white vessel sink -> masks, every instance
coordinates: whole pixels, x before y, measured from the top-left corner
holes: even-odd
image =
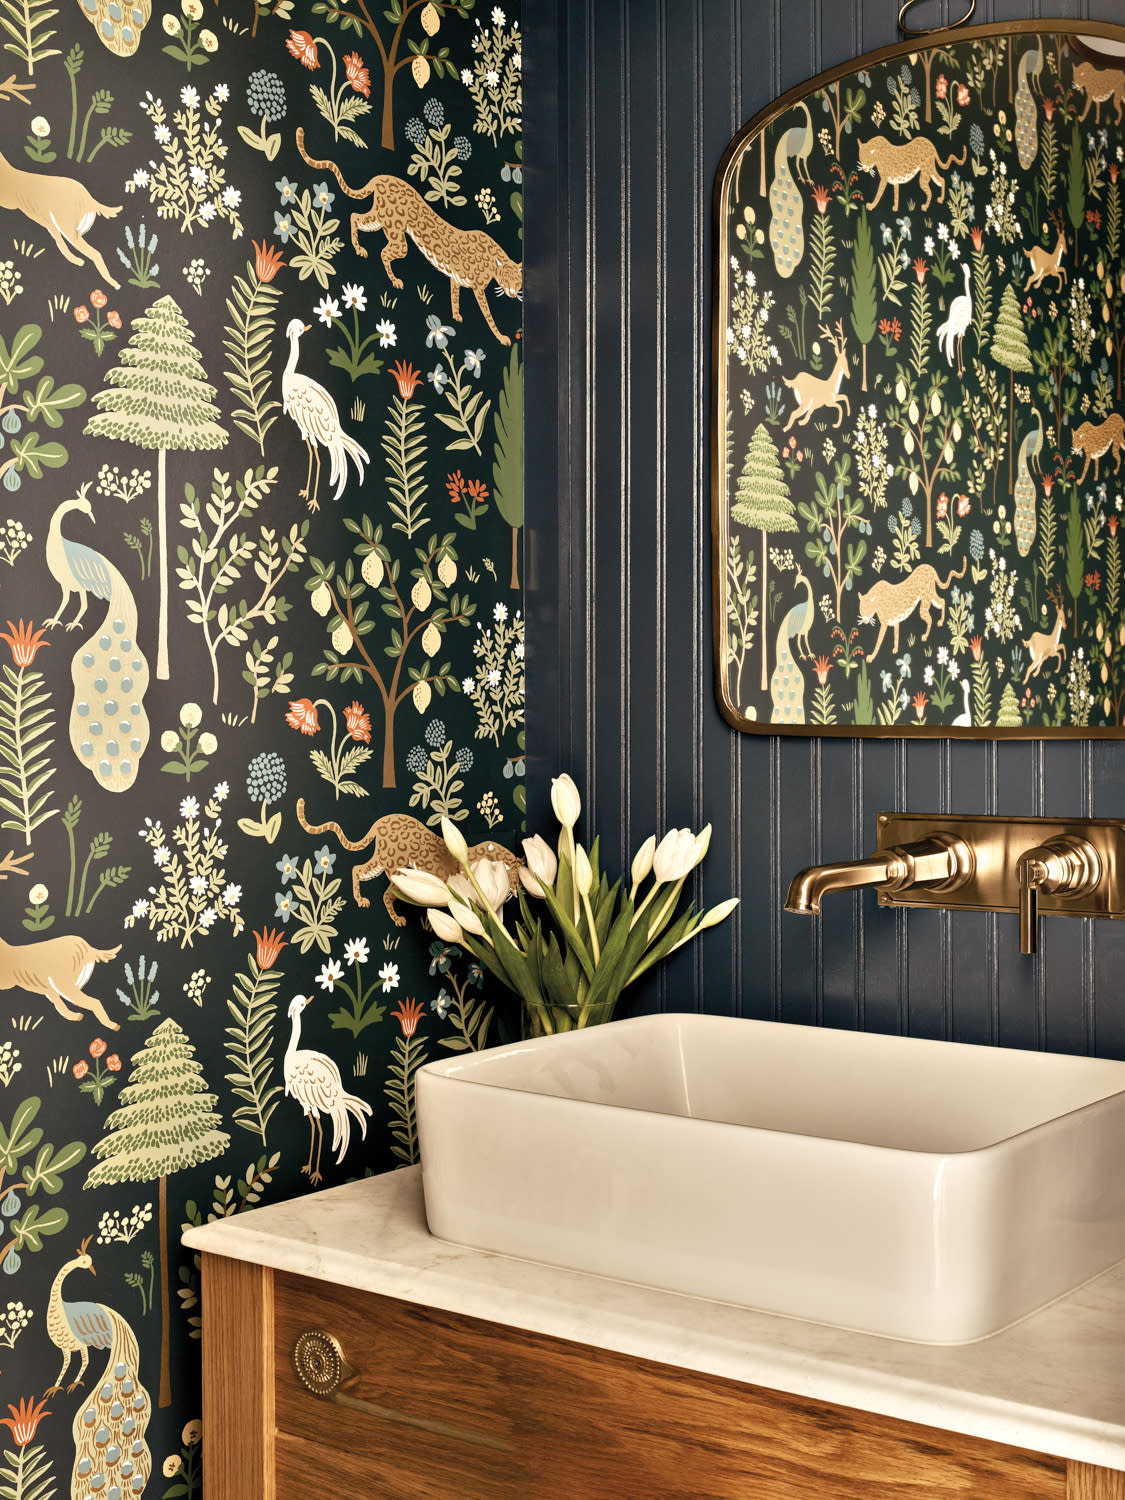
[[[444,1239],[540,1262],[918,1342],[963,1342],[995,1332],[1125,1258],[1125,1062],[691,1014],[662,1014],[491,1049],[425,1065],[417,1073],[417,1107],[426,1209],[430,1231]]]

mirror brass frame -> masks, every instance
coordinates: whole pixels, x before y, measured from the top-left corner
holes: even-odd
[[[712,443],[713,632],[717,697],[722,715],[738,730],[770,734],[972,738],[1099,738],[1125,735],[1125,26],[1043,19],[948,29],[872,51],[787,92],[747,124],[727,147],[716,177]]]

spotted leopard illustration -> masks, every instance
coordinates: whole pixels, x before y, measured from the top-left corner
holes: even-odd
[[[360,851],[373,844],[371,858],[352,868],[352,891],[357,905],[368,908],[370,901],[359,892],[361,883],[381,875],[395,874],[409,868],[424,870],[446,880],[457,873],[458,866],[441,838],[417,819],[407,814],[397,813],[384,815],[374,822],[363,837],[356,841],[349,840],[337,822],[329,821],[315,826],[306,820],[304,799],[298,799],[296,806],[297,817],[303,829],[313,835],[333,833],[345,850]],[[507,865],[511,892],[517,888],[519,867],[525,862],[495,841],[487,840],[468,847],[469,864],[479,859],[495,860]],[[396,890],[389,882],[382,898],[387,911],[396,926],[406,926],[406,920],[395,909]]]
[[[359,242],[359,233],[380,229],[387,238],[380,257],[391,283],[400,290],[404,282],[393,273],[392,262],[408,254],[407,235],[429,261],[450,280],[452,319],[462,321],[458,303],[462,286],[471,290],[490,329],[502,345],[510,345],[511,339],[500,331],[487,304],[486,293],[493,279],[509,298],[522,295],[522,268],[483,230],[457,228],[440,217],[410,183],[385,173],[374,176],[359,190],[349,186],[335,162],[310,158],[305,149],[303,127],[296,130],[297,147],[309,167],[331,172],[343,191],[354,199],[372,198],[367,212],[351,214],[351,242],[357,254],[365,259],[369,253]]]
[[[873,200],[867,206],[870,210],[877,206],[888,184],[893,187],[893,211],[899,210],[899,194],[901,187],[917,176],[924,195],[920,208],[927,209],[932,199],[931,183],[938,184],[938,202],[945,202],[945,179],[939,174],[953,165],[964,165],[968,148],[964,148],[959,158],[952,154],[946,162],[940,159],[934,142],[921,136],[896,144],[879,134],[858,145],[859,164],[863,170],[876,173],[879,179],[878,189]]]

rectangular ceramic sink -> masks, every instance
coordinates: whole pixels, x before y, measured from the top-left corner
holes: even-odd
[[[429,1229],[440,1238],[541,1262],[878,1334],[926,1342],[966,1342],[1004,1327],[1125,1258],[1125,1062],[692,1014],[662,1014],[491,1049],[425,1065],[417,1073],[417,1110]]]

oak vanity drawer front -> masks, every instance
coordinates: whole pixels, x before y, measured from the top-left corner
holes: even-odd
[[[1067,1500],[1066,1462],[1009,1447],[796,1397],[481,1321],[278,1273],[275,1308],[278,1495],[293,1493],[315,1472],[323,1493],[384,1500],[731,1500],[964,1500]],[[338,1342],[339,1355],[327,1348],[327,1371],[343,1376],[330,1398],[314,1396],[300,1383],[291,1354],[300,1336],[311,1329]]]
[[[345,1494],[362,1479],[362,1500],[429,1500],[429,1496],[476,1500],[526,1500],[527,1492],[517,1479],[510,1392],[502,1372],[489,1366],[463,1321],[395,1300],[279,1273],[275,1285],[276,1398],[278,1494],[294,1493],[285,1484],[307,1478],[312,1461],[327,1494]],[[308,1386],[332,1388],[318,1396]]]

